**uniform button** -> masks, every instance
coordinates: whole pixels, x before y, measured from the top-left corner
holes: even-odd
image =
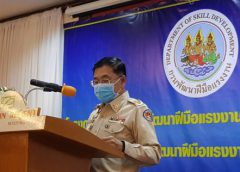
[[[106,123],[105,128],[108,129],[109,127],[108,123],[107,125]]]
[[[117,118],[113,117],[111,117],[110,120],[115,121],[117,121]]]
[[[117,110],[118,109],[118,105],[115,105],[114,103],[113,108],[115,110]]]

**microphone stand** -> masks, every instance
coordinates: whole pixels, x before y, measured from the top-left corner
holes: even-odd
[[[35,87],[35,88],[30,89],[25,95],[24,97],[26,102],[27,102],[28,95],[33,91],[36,90],[44,90],[44,88]]]
[[[55,92],[57,91],[52,88],[44,87],[36,87],[31,89],[25,94],[25,96],[24,97],[27,103],[28,94],[29,95],[32,91],[37,90],[41,90],[45,92]]]

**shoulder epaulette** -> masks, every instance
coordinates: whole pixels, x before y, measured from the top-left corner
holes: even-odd
[[[141,106],[145,104],[141,101],[142,100],[132,98],[128,98],[128,101],[137,106]]]
[[[95,110],[100,108],[104,105],[102,104],[97,104],[94,109]]]

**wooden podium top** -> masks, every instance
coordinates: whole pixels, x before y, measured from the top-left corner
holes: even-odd
[[[25,132],[29,133],[30,137],[36,140],[38,140],[57,149],[67,150],[70,151],[77,156],[80,154],[84,157],[92,158],[109,157],[121,158],[125,156],[123,153],[115,149],[110,145],[106,143],[91,133],[75,124],[69,121],[53,117],[45,116],[31,116],[33,117],[15,118],[0,118],[0,135],[4,133],[15,132]]]

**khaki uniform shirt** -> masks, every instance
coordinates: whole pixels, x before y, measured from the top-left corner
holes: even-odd
[[[144,166],[149,165],[158,164],[160,160],[160,146],[157,139],[154,127],[152,121],[152,116],[151,112],[146,105],[139,100],[134,99],[129,97],[128,91],[119,96],[108,104],[102,104],[98,106],[90,115],[86,129],[95,135],[101,138],[109,136],[113,136],[120,140],[125,142],[125,158],[92,158],[92,164],[91,171],[102,172],[134,172],[138,171],[140,166]]]

